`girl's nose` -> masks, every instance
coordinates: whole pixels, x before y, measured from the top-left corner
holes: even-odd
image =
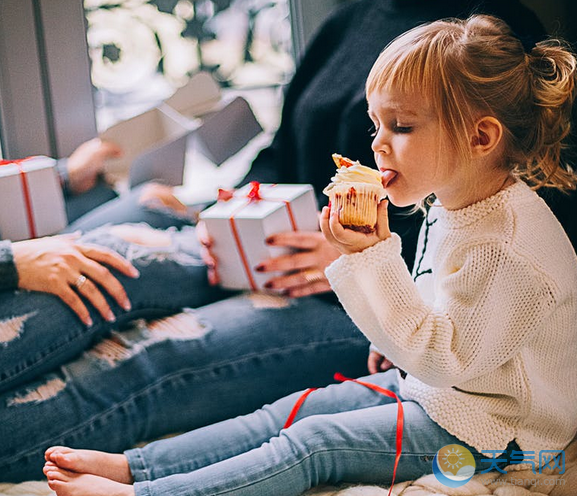
[[[371,147],[373,151],[373,152],[378,153],[387,154],[387,155],[391,153],[391,149],[390,145],[383,140],[376,136],[372,143]]]

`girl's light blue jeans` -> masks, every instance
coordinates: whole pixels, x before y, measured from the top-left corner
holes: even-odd
[[[299,389],[329,384],[335,371],[357,376],[366,372],[367,342],[340,307],[319,297],[297,299],[225,292],[207,285],[206,269],[200,261],[193,227],[173,233],[172,244],[165,248],[148,248],[128,243],[112,236],[105,227],[86,234],[81,240],[111,247],[131,260],[142,274],[138,280],[117,275],[126,289],[134,309],[127,313],[110,301],[117,318],[115,324],[104,321],[96,312],[90,312],[95,325],[87,329],[66,305],[53,295],[18,291],[0,293],[0,482],[13,482],[42,477],[43,453],[49,446],[58,445],[122,452],[141,441],[154,439],[164,434],[183,432],[246,413]],[[190,310],[166,318],[187,306]]]
[[[228,420],[172,438],[154,442],[143,448],[125,451],[135,482],[136,496],[222,496],[298,496],[304,491],[319,484],[344,482],[389,484],[392,478],[396,449],[397,401],[353,382],[345,382],[314,391],[307,397],[292,426],[283,430],[284,424],[301,393],[291,394],[248,415]],[[405,400],[403,446],[395,481],[411,480],[432,471],[432,461],[436,452],[444,446],[455,443],[465,446],[478,458],[482,455],[436,424],[417,403]],[[400,379],[396,369],[362,379],[398,393]]]

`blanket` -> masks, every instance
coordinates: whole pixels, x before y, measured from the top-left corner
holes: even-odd
[[[393,486],[392,495],[397,496],[559,496],[577,496],[577,438],[565,449],[565,470],[563,474],[549,470],[539,474],[534,474],[530,468],[512,470],[508,470],[506,474],[491,472],[476,475],[466,484],[458,488],[450,488],[438,482],[432,473],[414,481],[397,483]],[[360,485],[341,485],[337,487],[322,486],[307,491],[303,496],[388,496],[388,489],[383,487]],[[31,481],[18,484],[6,484],[0,483],[0,496],[54,496],[45,481]]]

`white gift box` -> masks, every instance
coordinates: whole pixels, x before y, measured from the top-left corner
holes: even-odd
[[[63,193],[56,167],[56,160],[42,156],[37,156],[9,163],[5,160],[0,167],[0,238],[14,241],[54,234],[66,227],[67,223]]]
[[[200,72],[192,77],[186,85],[176,91],[172,96],[155,108],[114,125],[99,134],[102,139],[113,141],[120,145],[124,152],[121,157],[107,161],[105,173],[110,183],[123,184],[133,187],[146,181],[155,180],[175,187],[182,184],[189,135],[198,135],[198,142],[203,152],[218,165],[238,151],[262,130],[246,100],[240,97],[228,102],[222,97],[219,85],[208,73]]]
[[[236,191],[228,201],[221,201],[200,213],[200,219],[204,221],[209,235],[213,241],[211,249],[218,261],[218,272],[221,286],[230,289],[241,289],[262,290],[266,281],[279,274],[274,272],[260,273],[255,271],[255,267],[267,258],[276,257],[292,252],[290,248],[269,246],[264,242],[268,237],[281,232],[294,230],[305,231],[318,231],[318,219],[316,198],[312,186],[291,184],[256,184],[260,194],[254,199],[255,184],[252,183]]]

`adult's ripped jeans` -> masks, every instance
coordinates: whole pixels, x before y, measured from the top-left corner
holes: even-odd
[[[64,445],[118,452],[165,434],[186,431],[246,413],[299,389],[331,383],[335,371],[356,377],[366,372],[367,342],[341,308],[318,297],[291,299],[271,295],[230,293],[208,286],[205,268],[200,261],[193,227],[172,234],[170,247],[153,248],[130,244],[110,234],[107,227],[86,234],[81,240],[111,247],[129,259],[142,274],[137,280],[118,275],[134,307],[128,314],[108,299],[118,319],[114,325],[104,321],[94,310],[90,312],[95,325],[86,328],[69,308],[53,295],[20,291],[0,293],[0,482],[12,482],[42,478],[43,453],[50,445]]]

